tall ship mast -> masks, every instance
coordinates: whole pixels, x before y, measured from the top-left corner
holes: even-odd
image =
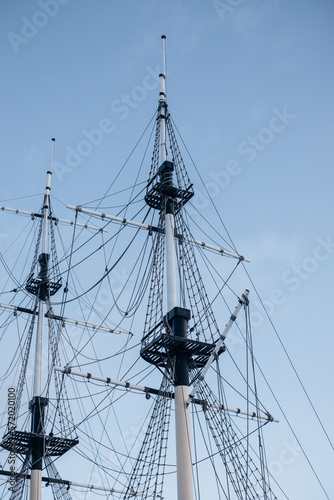
[[[159,82],[158,108],[150,123],[151,135],[140,163],[134,162],[135,179],[128,189],[108,190],[101,199],[79,205],[68,205],[71,216],[65,219],[57,218],[54,212],[51,188],[55,143],[52,138],[52,158],[40,211],[34,212],[1,206],[4,215],[26,218],[34,226],[31,232],[21,229],[22,241],[15,242],[15,248],[32,263],[29,273],[18,267],[11,252],[3,254],[1,261],[6,277],[1,292],[11,299],[1,303],[1,344],[8,360],[1,373],[2,388],[7,390],[7,408],[1,415],[1,499],[58,500],[105,498],[116,499],[161,499],[172,500],[227,499],[236,500],[288,498],[269,469],[266,457],[264,433],[276,431],[270,424],[278,421],[266,408],[258,391],[257,366],[252,335],[250,281],[242,282],[239,272],[250,260],[238,252],[198,210],[198,224],[190,212],[195,189],[189,175],[177,140],[178,132],[167,105],[165,36],[162,36],[163,62]],[[147,151],[153,141],[153,152],[149,161]],[[142,170],[150,162],[149,174]]]

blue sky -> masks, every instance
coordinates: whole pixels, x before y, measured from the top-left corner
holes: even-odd
[[[0,199],[2,205],[38,210],[40,199],[3,201],[43,192],[46,172],[50,162],[52,136],[56,138],[55,171],[51,193],[65,204],[85,203],[102,195],[156,110],[158,91],[156,76],[161,70],[161,34],[167,35],[167,96],[170,112],[238,249],[253,261],[247,268],[255,282],[289,353],[333,441],[333,335],[331,321],[332,278],[334,269],[333,189],[334,123],[333,87],[334,3],[329,0],[208,1],[123,1],[89,0],[15,1],[3,0],[0,5],[1,79],[0,159],[2,176]],[[280,400],[319,474],[329,496],[334,496],[332,476],[333,451],[325,439],[273,334],[266,323],[255,298],[254,322],[258,321],[257,336],[265,369]],[[300,453],[296,452],[296,460],[283,467],[279,478],[291,499],[325,499]],[[194,203],[207,218],[216,223],[216,215],[189,159],[186,167],[197,189]],[[274,428],[272,461],[278,460],[282,451],[294,439],[283,422]],[[13,219],[5,219],[1,229],[0,250],[14,234]],[[59,203],[57,215],[67,219],[72,215]]]

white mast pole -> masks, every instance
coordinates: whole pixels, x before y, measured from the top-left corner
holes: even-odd
[[[34,385],[33,396],[41,396],[41,382],[42,358],[43,336],[44,328],[45,306],[45,300],[39,296],[38,322],[37,323],[37,335],[35,356],[34,379]],[[52,143],[52,150],[51,169],[47,173],[47,184],[45,190],[43,209],[43,215],[42,248],[42,254],[46,254],[47,232],[47,228],[49,212],[49,202],[51,186],[51,181],[54,151],[55,142],[53,138]]]
[[[193,487],[192,455],[191,448],[191,432],[190,407],[187,403],[189,396],[188,367],[188,360],[182,356],[177,357],[176,362],[178,366],[176,370],[175,395],[175,418],[176,440],[177,484],[177,496],[178,500],[193,500],[194,496]],[[181,310],[177,305],[176,279],[175,244],[174,230],[175,226],[174,215],[174,202],[170,200],[167,201],[165,218],[166,264],[167,286],[167,315],[171,313],[174,335],[187,336],[187,321],[184,315],[185,310]],[[160,150],[161,166],[167,159],[166,136],[166,89],[165,36],[162,36],[163,44],[163,73],[159,75],[160,79],[159,111],[160,117]]]
[[[165,71],[166,73],[165,58],[165,36],[162,36],[163,46],[163,72],[159,74],[160,84],[159,104],[160,104],[159,110],[161,119],[160,122],[160,157],[162,163],[167,160],[166,135],[166,87],[165,83],[166,79]]]
[[[174,237],[174,213],[166,213],[165,218],[166,248],[166,262],[167,284],[167,311],[171,310],[177,305],[176,282],[175,246]],[[163,46],[163,73],[159,74],[160,80],[159,109],[160,119],[160,153],[161,165],[167,160],[166,129],[166,112],[167,108],[166,101],[166,82],[165,43],[165,36],[162,36]]]
[[[47,172],[47,179],[44,197],[43,212],[43,218],[42,243],[40,259],[41,273],[40,277],[42,281],[39,290],[38,308],[37,331],[35,355],[34,376],[32,407],[32,432],[43,431],[40,427],[44,425],[44,402],[41,398],[42,353],[43,351],[43,343],[45,312],[46,299],[48,291],[47,284],[42,282],[47,278],[47,262],[49,257],[46,253],[49,209],[51,182],[55,143],[55,139],[52,139],[52,154],[50,171]],[[31,474],[30,489],[30,500],[41,500],[42,470],[42,450],[38,449],[33,456],[36,455],[33,459]]]

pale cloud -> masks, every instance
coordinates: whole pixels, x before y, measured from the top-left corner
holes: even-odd
[[[167,63],[168,61],[168,50],[177,50],[184,58],[202,45],[203,36],[216,25],[216,19],[213,14],[214,10],[209,2],[206,12],[205,11],[203,16],[198,16],[191,2],[187,3],[176,2],[169,5],[162,20],[152,19],[152,29],[148,32],[143,33],[143,37],[140,44],[137,44],[134,48],[134,53],[139,57],[145,57],[158,47],[160,51],[160,45],[157,45],[157,34],[166,36],[167,40],[166,44],[167,50]],[[155,1],[147,4],[143,3],[142,11],[149,16],[151,10],[155,10]],[[172,18],[173,22],[167,20]]]
[[[257,265],[275,264],[279,267],[290,264],[299,260],[303,257],[304,253],[303,249],[304,245],[300,238],[296,236],[284,236],[277,232],[270,230],[266,230],[261,235],[257,234],[252,240],[248,240],[243,246],[243,253],[251,258],[252,262]]]
[[[262,5],[260,9],[255,3],[250,5],[245,2],[240,4],[240,6],[234,9],[236,10],[231,13],[231,25],[232,29],[235,33],[242,34],[245,36],[249,34],[249,28],[253,29],[259,25],[263,20],[265,16],[265,10]]]
[[[24,161],[24,164],[28,166],[32,163],[34,158],[36,157],[36,153],[38,152],[39,148],[36,144],[34,145],[32,145],[28,151],[28,152]]]
[[[294,51],[299,50],[300,54],[298,60],[301,64],[307,57],[309,53],[302,40],[303,34],[300,27],[287,23],[275,24],[275,30],[271,32],[272,21],[280,11],[279,1],[263,2],[255,0],[251,2],[242,1],[230,14],[229,21],[232,32],[247,40],[247,47],[250,52],[255,53],[259,56],[269,56],[273,62],[270,66],[270,70],[286,70],[295,69],[296,58],[291,56],[295,56]],[[270,43],[263,45],[263,30],[268,31]],[[285,57],[280,59],[280,55]]]

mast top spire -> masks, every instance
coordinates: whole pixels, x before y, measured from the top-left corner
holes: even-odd
[[[166,54],[165,43],[166,37],[167,36],[163,35],[160,37],[162,38],[163,50],[163,74],[166,78]]]
[[[165,44],[166,36],[162,34],[161,39],[162,37],[163,59],[163,69],[162,73],[159,74],[160,82],[160,88],[159,99],[160,103],[165,103],[166,101],[166,53]]]
[[[43,225],[42,248],[43,255],[46,251],[47,228],[48,222],[48,218],[50,214],[50,198],[51,184],[53,165],[54,160],[55,140],[56,139],[52,138],[52,144],[51,161],[50,170],[47,171],[47,178],[45,192],[44,196],[43,213],[43,218],[44,222]]]

